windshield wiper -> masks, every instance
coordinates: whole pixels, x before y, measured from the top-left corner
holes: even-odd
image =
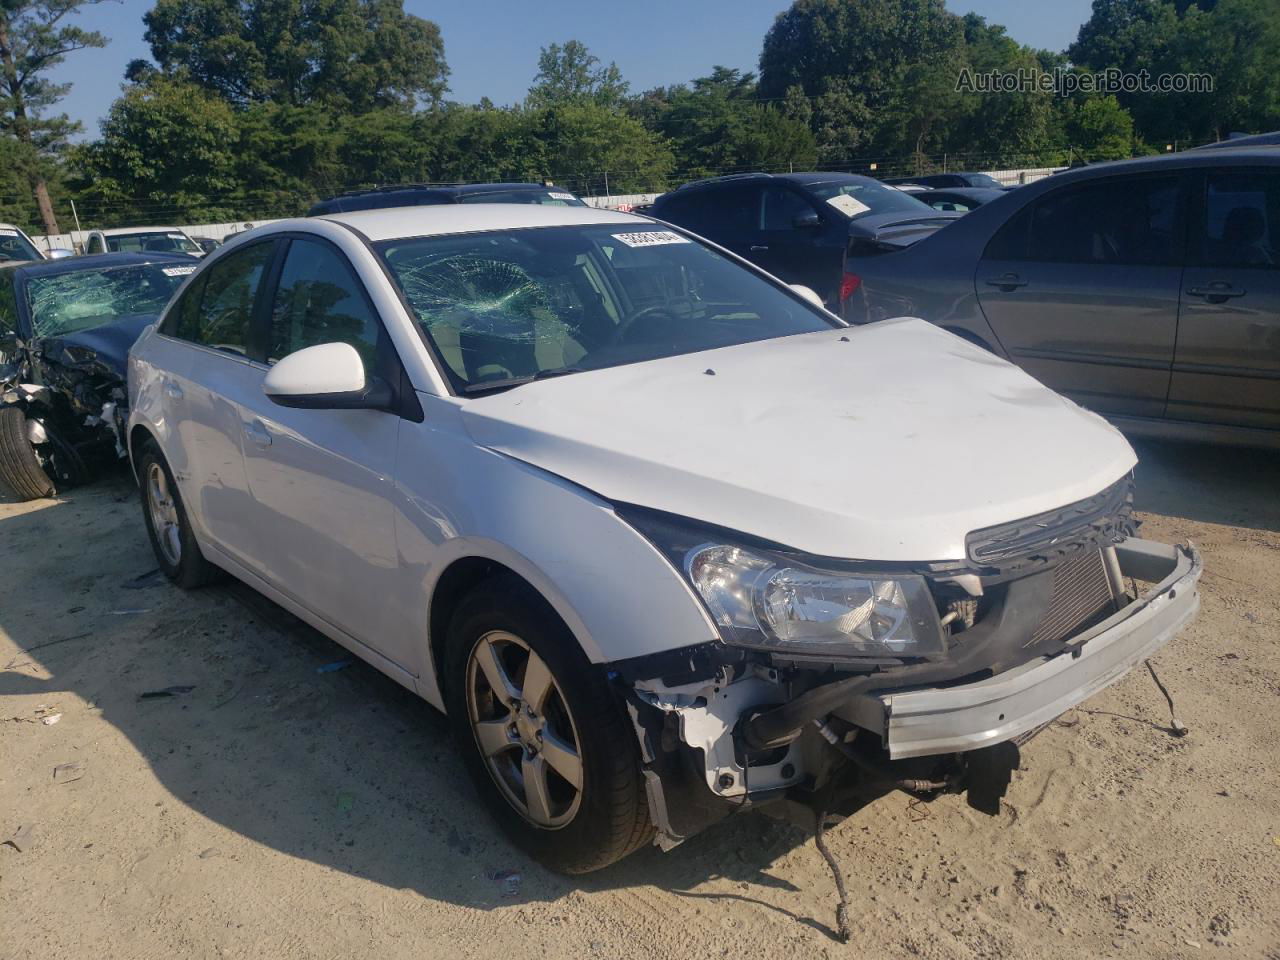
[[[576,373],[585,372],[585,368],[574,366],[541,370],[530,376],[506,378],[502,379],[468,384],[460,389],[464,394],[479,393],[510,388],[533,382]]]

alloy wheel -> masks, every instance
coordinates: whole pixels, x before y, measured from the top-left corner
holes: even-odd
[[[524,641],[507,631],[492,631],[479,638],[468,657],[466,677],[466,695],[469,720],[477,746],[494,781],[510,805],[528,822],[545,829],[557,829],[570,823],[580,808],[584,778],[579,736],[566,699],[546,663]]]
[[[168,479],[162,466],[153,460],[148,469],[146,484],[148,509],[156,540],[165,559],[175,567],[181,562],[181,528],[175,499],[169,488]]]

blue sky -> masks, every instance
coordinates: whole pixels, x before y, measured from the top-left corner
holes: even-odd
[[[450,71],[450,98],[471,103],[485,96],[502,105],[521,100],[535,71],[540,47],[569,39],[579,39],[604,61],[614,60],[635,91],[705,76],[715,64],[754,70],[762,39],[777,13],[789,6],[786,0],[648,0],[638,8],[595,0],[553,0],[535,5],[524,0],[474,0],[446,5],[418,0],[405,0],[405,9],[441,25]],[[86,136],[97,136],[99,121],[120,92],[124,67],[132,59],[149,56],[141,19],[153,0],[111,0],[84,8],[77,21],[86,28],[100,30],[111,39],[106,49],[75,52],[55,71],[55,80],[74,84],[63,105],[67,113],[84,124]],[[947,0],[948,8],[958,13],[973,11],[1007,27],[1012,38],[1035,47],[1065,49],[1089,14],[1090,0]]]

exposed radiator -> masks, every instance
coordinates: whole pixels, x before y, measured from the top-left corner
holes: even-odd
[[[1108,574],[1102,550],[1089,550],[1067,557],[1053,569],[1054,583],[1052,597],[1048,608],[1026,646],[1031,646],[1044,641],[1052,642],[1065,639],[1103,619],[1118,608]]]

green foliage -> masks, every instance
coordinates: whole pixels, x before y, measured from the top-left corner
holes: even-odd
[[[563,47],[557,44],[542,48],[533,85],[529,90],[527,102],[530,107],[539,108],[571,104],[590,103],[607,107],[620,107],[626,98],[629,85],[623,80],[616,64],[602,65],[597,57],[591,55],[585,45],[576,40],[569,40]]]
[[[165,208],[161,219],[218,220],[231,211],[226,202],[237,186],[237,142],[240,127],[229,104],[191,83],[154,76],[143,84],[132,86],[113,104],[101,127],[101,138],[86,148],[76,160],[82,172],[78,201],[85,219],[95,222],[148,222],[158,204]]]
[[[420,101],[438,102],[446,89],[447,69],[438,25],[403,12],[402,0],[157,0],[155,7],[144,16],[145,37],[161,70],[170,74],[185,72],[194,82],[238,106],[269,101],[294,105],[320,102],[355,113],[388,106],[412,107]]]
[[[950,14],[941,0],[794,0],[764,37],[759,76],[716,65],[707,76],[632,96],[615,63],[604,64],[576,39],[543,48],[525,103],[508,107],[443,102],[447,69],[438,27],[403,12],[403,0],[159,0],[145,18],[155,63],[136,61],[126,69],[127,84],[93,143],[65,151],[66,120],[43,113],[64,91],[39,79],[23,84],[30,137],[20,140],[15,109],[0,110],[0,215],[28,225],[38,215],[29,193],[32,176],[48,176],[59,191],[63,169],[85,219],[99,226],[140,221],[250,219],[301,213],[314,199],[353,187],[394,183],[551,179],[581,193],[652,192],[695,177],[735,171],[862,166],[876,159],[879,173],[1048,165],[1125,157],[1169,142],[1280,128],[1280,23],[1275,0],[1097,0],[1075,43],[1064,53],[1027,48],[980,16]],[[975,75],[1111,69],[1211,73],[1212,94],[983,93],[957,86],[961,70]],[[79,0],[0,0],[0,25],[27,21],[26,48],[58,55],[96,41],[31,13],[73,10]]]
[[[57,84],[48,78],[48,71],[62,63],[68,54],[87,48],[104,46],[107,40],[99,33],[86,31],[65,21],[89,0],[4,0],[0,5],[0,135],[6,139],[5,152],[10,156],[5,168],[33,193],[46,231],[57,232],[57,219],[49,198],[47,180],[56,174],[57,158],[66,150],[68,138],[80,128],[64,114],[47,114],[70,90],[69,84]]]
[[[1274,0],[1225,0],[1195,3],[1166,0],[1094,0],[1092,15],[1067,53],[1075,64],[1097,72],[1113,66],[1128,71],[1146,70],[1152,75],[1187,73],[1208,74],[1214,79],[1212,93],[1117,93],[1118,103],[1133,114],[1138,134],[1155,141],[1218,139],[1235,130],[1256,132],[1280,127],[1280,12]]]
[[[633,114],[670,141],[678,162],[680,178],[689,179],[737,170],[778,170],[810,168],[816,162],[817,146],[806,121],[787,115],[782,109],[758,101],[754,74],[717,66],[710,76],[695,79],[692,84],[647,92],[632,107]]]
[[[1090,97],[1075,111],[1066,124],[1066,132],[1078,158],[1093,162],[1121,159],[1134,155],[1134,126],[1132,116],[1121,107],[1115,96]]]

